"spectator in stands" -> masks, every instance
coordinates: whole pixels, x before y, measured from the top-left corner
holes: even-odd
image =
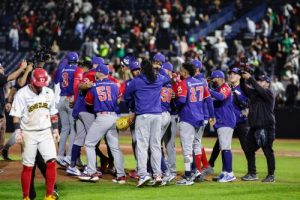
[[[60,50],[60,47],[58,45],[56,40],[54,40],[52,45],[51,48],[52,51],[58,54]]]
[[[274,94],[275,97],[276,105],[282,105],[284,101],[285,91],[284,85],[278,80],[278,77],[274,76],[270,88]]]
[[[19,49],[19,33],[18,28],[16,23],[14,22],[12,25],[12,26],[9,32],[9,37],[11,44],[11,48],[14,50],[18,51]]]
[[[80,51],[80,55],[84,57],[88,56],[89,57],[93,57],[95,48],[93,43],[88,36],[87,38],[86,36],[85,41],[81,46]]]
[[[168,14],[166,9],[162,9],[162,14],[160,16],[161,23],[160,24],[162,29],[167,29],[167,31],[170,27],[171,20],[171,16]]]
[[[213,45],[214,53],[214,62],[220,64],[223,59],[223,58],[227,57],[227,54],[228,46],[225,40],[223,39],[225,38],[220,37],[216,40],[218,41]]]
[[[296,86],[295,80],[292,78],[291,78],[289,83],[286,88],[286,106],[290,107],[288,108],[293,108],[296,104],[296,100],[298,93],[299,88],[297,84]]]
[[[252,36],[254,37],[256,33],[256,27],[255,22],[248,17],[246,18],[248,31],[251,35]]]
[[[85,39],[84,38],[85,28],[83,21],[83,18],[79,18],[79,19],[76,25],[75,30],[75,36],[81,40]]]
[[[92,4],[88,1],[90,0],[84,0],[84,2],[82,4],[82,11],[84,14],[89,13],[91,13],[93,8]]]

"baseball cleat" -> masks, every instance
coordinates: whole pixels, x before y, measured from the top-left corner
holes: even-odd
[[[176,182],[176,185],[180,185],[185,186],[193,185],[194,183],[191,177],[183,177],[183,179],[179,181]]]
[[[227,172],[227,174],[223,176],[224,177],[220,179],[217,181],[223,183],[227,182],[231,182],[237,179],[236,178],[234,175],[229,175]]]
[[[130,178],[134,179],[138,179],[138,176],[136,170],[131,170],[128,174]]]
[[[126,182],[126,178],[127,177],[124,176],[120,177],[112,179],[113,182],[116,183],[121,184],[125,184]]]
[[[25,197],[24,196],[23,200],[30,200],[29,196]]]
[[[83,174],[77,177],[82,181],[91,182],[95,182],[99,181],[99,178],[97,173],[95,173],[91,175],[87,174]]]
[[[212,178],[213,181],[218,181],[224,177],[227,173],[226,172],[222,172],[221,174],[217,176]]]
[[[147,175],[145,176],[140,177],[138,183],[136,187],[140,187],[144,185],[150,181],[151,179],[151,177]]]
[[[13,160],[8,157],[8,150],[7,149],[3,149],[1,153],[4,160],[9,161]]]
[[[65,163],[63,158],[59,157],[58,156],[56,160],[57,164],[58,164],[62,167],[65,167],[63,168],[67,167],[67,163]]]
[[[97,170],[98,177],[101,178],[102,176],[103,175],[101,171]]]
[[[241,178],[243,181],[253,181],[258,180],[258,176],[255,174],[251,174],[249,173],[247,174]]]
[[[265,179],[264,179],[261,181],[267,183],[274,182],[275,182],[275,176],[273,175],[267,175]]]
[[[48,195],[50,196],[46,196],[44,200],[57,200],[56,196],[52,195]]]
[[[153,186],[157,186],[161,185],[163,180],[162,180],[161,176],[158,176],[154,178],[154,182]]]
[[[63,160],[63,162],[65,162],[67,166],[71,164],[71,160],[70,156],[66,156]]]
[[[59,200],[59,195],[57,190],[55,188],[52,194],[52,196],[55,196],[57,200],[58,198]]]
[[[210,166],[206,167],[208,168],[203,168],[202,173],[203,174],[208,175],[212,175],[214,172],[213,168]]]
[[[75,167],[68,166],[66,172],[70,175],[76,176],[80,176],[81,174],[80,170],[75,166]]]
[[[199,170],[196,170],[195,173],[193,173],[191,177],[192,181],[193,181],[202,174],[201,173]]]

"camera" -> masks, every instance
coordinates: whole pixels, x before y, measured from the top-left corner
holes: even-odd
[[[247,72],[251,74],[255,73],[254,72],[254,71],[251,67],[248,60],[248,57],[241,57],[240,60],[240,66],[241,72],[242,74]]]
[[[33,63],[34,65],[34,66],[39,63],[44,62],[50,61],[53,57],[54,56],[57,54],[51,50],[44,47],[43,47],[39,49],[38,49],[33,56],[27,59],[27,61]]]

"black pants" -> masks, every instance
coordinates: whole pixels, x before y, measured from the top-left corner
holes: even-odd
[[[275,129],[273,128],[268,128],[270,129],[265,129],[266,139],[266,144],[261,147],[263,151],[267,161],[268,171],[268,175],[274,175],[275,167],[275,158],[273,148],[273,142],[275,138]],[[246,144],[247,148],[245,152],[248,164],[248,173],[255,174],[256,174],[255,154],[256,151],[260,148],[257,143],[255,138],[255,134],[254,134],[257,129],[253,128],[251,128],[247,136]]]
[[[242,149],[244,152],[245,154],[246,147],[247,141],[246,143],[247,138],[248,130],[249,132],[249,127],[247,122],[242,122],[244,123],[238,123],[234,131],[233,135],[236,135],[239,139]],[[213,148],[213,150],[211,156],[209,160],[209,163],[211,167],[214,167],[215,162],[220,152],[220,148],[219,141],[218,138]]]
[[[34,183],[35,173],[36,167],[38,167],[41,173],[46,180],[46,164],[42,156],[38,150],[37,152],[36,158],[35,160],[35,164],[33,168],[32,173],[30,189],[30,193],[29,195],[30,199],[35,199],[36,195],[36,192],[34,187]],[[54,190],[57,190],[57,184],[54,185]]]

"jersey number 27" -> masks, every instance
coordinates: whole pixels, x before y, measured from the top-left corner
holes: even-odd
[[[196,87],[191,87],[190,90],[190,102],[195,102],[204,100],[203,99],[204,90],[203,86],[198,86]],[[199,91],[199,96],[197,99],[197,91]]]

